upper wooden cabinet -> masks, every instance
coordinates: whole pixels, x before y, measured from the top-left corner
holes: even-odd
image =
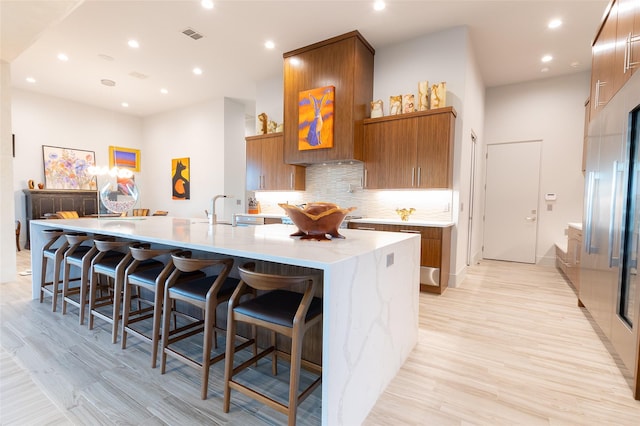
[[[616,0],[611,2],[608,11],[592,45],[592,68],[590,106],[591,111],[590,118],[594,117],[609,101],[626,82],[640,65],[640,2],[636,0]]]
[[[454,134],[456,111],[451,107],[364,120],[364,131],[365,135],[364,152],[364,187],[368,189],[440,189],[453,187],[453,158]]]
[[[355,31],[284,54],[284,162],[291,164],[310,164],[355,160],[362,161],[362,120],[369,116],[370,105],[373,95],[373,78],[374,50],[359,32]],[[307,150],[299,150],[298,143],[299,134],[298,117],[299,92],[332,85],[335,89],[334,110],[334,137],[333,147]]]
[[[285,164],[283,160],[283,133],[273,133],[271,134],[254,136],[246,138],[246,188],[251,191],[260,190],[280,190],[284,191],[293,190],[305,190],[305,171],[304,167]]]

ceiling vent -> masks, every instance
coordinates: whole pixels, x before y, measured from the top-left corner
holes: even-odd
[[[135,78],[142,79],[147,79],[149,76],[142,73],[135,71],[133,71],[129,73],[130,76]]]
[[[183,31],[182,32],[182,33],[191,38],[195,40],[197,40],[203,38],[204,36],[200,33],[190,28],[188,28]]]

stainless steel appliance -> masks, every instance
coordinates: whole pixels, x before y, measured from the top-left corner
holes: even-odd
[[[585,176],[583,243],[581,256],[579,298],[612,344],[625,365],[633,375],[633,389],[635,398],[640,400],[640,326],[640,291],[637,280],[637,268],[640,219],[638,176],[640,169],[640,72],[636,72],[628,82],[590,122],[587,143],[587,166]]]
[[[240,226],[265,225],[265,219],[266,218],[262,217],[243,215],[238,214],[233,216],[234,223],[232,225]]]

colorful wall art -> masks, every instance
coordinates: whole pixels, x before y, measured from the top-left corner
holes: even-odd
[[[327,86],[310,90],[301,91],[299,94],[299,112],[298,129],[299,133],[298,146],[299,150],[307,150],[327,148],[333,147],[334,106],[335,102],[335,90],[333,86]]]
[[[172,175],[172,199],[177,200],[190,200],[190,158],[186,157],[184,158],[180,158],[172,159],[172,167],[171,171]]]
[[[109,146],[109,168],[117,167],[122,168],[126,168],[138,172],[140,171],[140,150],[120,147],[113,146]]]
[[[43,145],[43,160],[46,189],[95,189],[95,182],[94,177],[89,171],[89,167],[95,166],[95,152],[89,151]]]

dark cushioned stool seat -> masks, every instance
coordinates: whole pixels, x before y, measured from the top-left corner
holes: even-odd
[[[272,323],[278,324],[287,327],[293,327],[293,320],[303,298],[303,294],[280,290],[275,290],[244,302],[234,308],[235,312]],[[311,302],[309,309],[305,317],[306,321],[322,313],[322,299],[314,297]]]

